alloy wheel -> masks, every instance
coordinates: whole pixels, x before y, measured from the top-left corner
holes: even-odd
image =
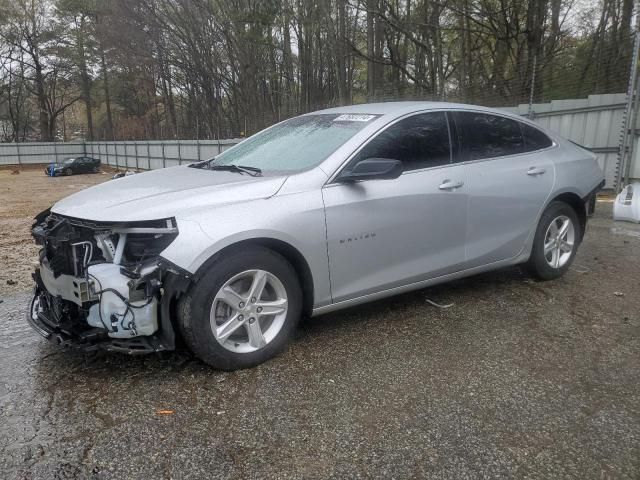
[[[572,220],[568,217],[564,215],[560,215],[551,222],[545,234],[544,241],[544,256],[549,266],[555,269],[561,268],[570,260],[575,244],[575,229]]]
[[[281,330],[286,318],[288,309],[288,299],[286,290],[280,280],[274,275],[264,270],[247,270],[232,277],[220,288],[213,301],[210,313],[210,325],[215,338],[225,349],[237,353],[249,353],[262,348],[272,341]]]

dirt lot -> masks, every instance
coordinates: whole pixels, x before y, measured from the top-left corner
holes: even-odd
[[[106,181],[111,178],[112,171],[104,171],[99,174],[87,174],[64,177],[47,177],[44,173],[44,166],[36,166],[22,169],[5,168],[0,169],[0,261],[0,293],[19,292],[28,288],[32,285],[31,274],[38,250],[30,234],[30,229],[33,217],[38,213],[62,198],[87,187]]]
[[[32,216],[62,195],[107,178],[103,175],[48,179],[36,171],[13,176],[0,171],[0,206],[2,270],[10,271],[19,284],[0,289],[0,446],[0,477],[8,479],[165,478],[283,479],[288,478],[512,478],[639,479],[640,470],[640,227],[611,221],[611,203],[599,203],[573,267],[564,278],[551,282],[534,282],[516,268],[489,273],[305,321],[286,353],[254,369],[231,373],[213,371],[183,351],[145,357],[102,354],[90,356],[59,350],[32,332],[24,320],[30,269],[20,265],[35,252],[27,231]],[[441,310],[426,303],[427,298],[453,307]]]

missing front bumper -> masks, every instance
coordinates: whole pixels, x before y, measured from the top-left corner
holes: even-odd
[[[110,338],[105,330],[94,328],[81,331],[75,331],[67,326],[59,324],[45,307],[41,299],[44,294],[40,289],[36,287],[26,315],[27,321],[37,333],[59,347],[89,352],[102,350],[123,353],[131,355],[154,353],[169,349],[158,336],[144,337],[137,337],[125,339]]]

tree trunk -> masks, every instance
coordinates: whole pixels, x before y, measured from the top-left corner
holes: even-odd
[[[374,51],[374,61],[373,65],[374,69],[374,78],[375,89],[378,95],[380,93],[384,93],[384,67],[382,63],[384,42],[384,34],[383,23],[379,17],[379,13],[381,12],[381,4],[380,0],[377,0],[375,7],[377,15],[376,15],[374,27],[374,37],[375,35],[374,44],[375,44]]]
[[[165,109],[165,114],[168,113],[167,117],[169,122],[169,127],[174,138],[177,137],[177,118],[173,96],[171,81],[171,75],[170,68],[165,58],[164,54],[166,47],[160,33],[157,41],[158,61],[158,69],[160,84],[160,88],[162,92],[163,102]]]
[[[289,15],[288,4],[284,18],[283,25],[283,65],[284,87],[284,96],[283,103],[285,107],[285,116],[289,117],[293,113],[295,108],[294,95],[294,72],[291,45],[291,36],[290,32],[291,20]]]
[[[555,54],[556,48],[559,42],[561,34],[560,27],[560,17],[562,4],[562,0],[551,0],[551,24],[549,37],[547,42],[545,42],[545,47],[544,58],[551,59]],[[551,61],[547,69],[546,75],[547,79],[545,87],[551,90],[555,79],[554,76],[554,72],[555,62]]]
[[[37,55],[32,56],[35,66],[35,76],[36,92],[39,110],[39,117],[40,137],[41,141],[53,141],[54,139],[50,133],[49,124],[49,119],[46,94],[44,84],[44,78],[42,70],[42,66]]]
[[[467,41],[468,32],[465,27],[465,15],[458,13],[457,16],[457,25],[459,32],[459,57],[458,78],[458,97],[464,102],[468,102],[468,82],[469,74],[467,68],[467,59],[468,55],[467,48]],[[460,10],[464,11],[464,2],[460,2],[463,3]]]
[[[346,34],[346,9],[345,0],[337,0],[337,7],[338,33],[336,53],[337,83],[339,100],[341,105],[346,105],[350,103],[350,91],[347,79],[347,69],[346,65],[347,61]]]
[[[623,0],[622,5],[622,10],[620,24],[619,36],[619,40],[622,45],[628,45],[630,42],[630,32],[633,9],[634,4],[633,0]]]
[[[87,68],[85,47],[84,43],[85,21],[83,16],[81,22],[78,40],[78,50],[80,71],[81,75],[82,91],[86,111],[87,127],[87,137],[89,141],[93,141],[94,137],[92,111],[91,90],[90,79]]]
[[[104,49],[100,42],[101,66],[102,70],[103,84],[107,117],[107,139],[114,140],[113,131],[113,120],[112,116],[110,95],[109,88],[109,84],[107,67],[105,58],[105,54]]]
[[[367,0],[366,4],[367,6],[366,18],[367,28],[367,97],[370,102],[376,98],[376,66],[373,60],[375,56],[375,22],[376,24],[375,14],[376,0]]]

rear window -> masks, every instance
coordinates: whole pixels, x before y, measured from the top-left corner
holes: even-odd
[[[521,126],[525,144],[525,152],[533,151],[542,149],[550,147],[552,144],[552,140],[544,133],[540,130],[527,124],[521,123]]]

